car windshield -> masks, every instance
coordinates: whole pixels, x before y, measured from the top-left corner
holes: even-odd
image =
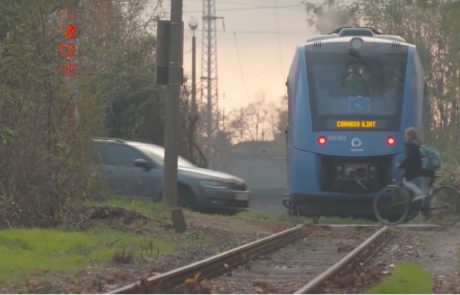
[[[158,146],[147,144],[137,143],[133,144],[133,145],[152,158],[158,162],[163,163],[164,161],[164,148]],[[178,166],[181,167],[194,167],[196,166],[184,158],[179,156],[178,159]]]

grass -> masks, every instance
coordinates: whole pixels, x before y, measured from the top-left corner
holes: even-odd
[[[113,197],[108,199],[98,200],[91,199],[84,202],[85,206],[91,207],[104,206],[108,206],[129,209],[137,212],[147,217],[154,219],[168,219],[170,216],[170,209],[165,203],[161,202],[155,202],[151,200],[139,199],[130,199],[119,197]]]
[[[170,220],[170,207],[162,202],[156,202],[151,200],[141,199],[129,199],[121,197],[113,197],[102,200],[88,200],[84,202],[85,206],[89,207],[108,206],[112,207],[123,208],[134,211],[152,220]],[[212,245],[216,242],[209,237],[192,232],[186,232],[184,235],[172,236],[167,239],[183,246]],[[146,225],[140,225],[149,227],[150,230],[156,226],[154,222]],[[191,214],[200,214],[195,212],[194,212]]]
[[[302,224],[311,223],[311,221],[304,217],[299,217],[291,216],[286,213],[281,215],[272,214],[265,212],[251,210],[251,211],[238,212],[235,216],[237,218],[248,221],[264,221],[279,222],[291,224]]]
[[[85,205],[90,207],[97,206],[107,206],[123,208],[133,210],[147,217],[154,219],[169,219],[170,209],[167,205],[161,202],[155,202],[150,200],[136,199],[129,199],[121,197],[112,197],[112,198],[101,200],[89,200],[85,201]],[[249,221],[263,221],[280,222],[290,224],[312,224],[312,218],[291,216],[286,213],[282,214],[267,213],[262,211],[251,210],[237,213],[234,217]],[[377,224],[377,222],[372,220],[351,218],[331,217],[322,217],[318,220],[320,224]]]
[[[121,197],[111,197],[111,198],[100,200],[88,200],[84,202],[85,206],[89,207],[108,206],[112,207],[123,208],[134,211],[148,218],[155,220],[170,220],[170,207],[164,203],[143,199],[129,199]],[[172,241],[176,244],[183,246],[197,246],[195,245],[207,246],[212,245],[216,242],[209,237],[192,232],[187,232],[183,235],[173,236],[166,238],[168,241]],[[152,222],[147,225],[141,225],[146,226],[150,229],[156,225]]]
[[[432,294],[432,276],[426,269],[419,265],[406,263],[401,263],[396,266],[392,275],[384,280],[376,286],[369,290],[368,293],[379,294]]]
[[[10,281],[18,279],[22,276],[40,271],[47,271],[72,272],[92,263],[110,262],[118,253],[129,250],[134,259],[155,258],[160,255],[172,252],[175,247],[173,243],[112,230],[93,230],[80,232],[49,229],[17,229],[0,231],[0,281]]]
[[[319,224],[357,224],[361,225],[361,224],[365,225],[368,224],[373,225],[378,224],[376,221],[368,219],[357,218],[347,217],[321,217],[319,220]]]
[[[155,202],[150,200],[138,199],[129,199],[121,197],[112,197],[106,199],[96,200],[92,199],[86,200],[84,204],[88,207],[107,206],[129,209],[137,212],[147,217],[158,220],[159,219],[170,219],[170,208],[165,204],[161,202]],[[249,221],[267,221],[293,223],[304,223],[307,218],[299,218],[287,215],[287,214],[280,215],[272,214],[260,211],[245,211],[235,214],[234,217]]]
[[[202,234],[191,232],[181,235],[168,235],[159,228],[154,237],[136,234],[136,226],[145,227],[149,233],[156,224],[155,220],[162,220],[169,219],[170,215],[169,207],[163,203],[139,199],[131,200],[119,197],[114,197],[109,199],[99,200],[86,200],[84,204],[87,207],[94,207],[105,206],[123,208],[134,211],[148,218],[152,221],[145,224],[137,224],[132,227],[124,227],[120,230],[114,229],[111,224],[99,223],[93,224],[91,229],[82,231],[68,230],[64,228],[50,229],[16,229],[0,231],[0,284],[19,281],[24,278],[50,276],[57,273],[63,273],[74,275],[89,265],[117,264],[135,262],[152,263],[161,255],[168,255],[180,247],[201,246],[213,245],[216,241]]]
[[[262,221],[283,222],[291,224],[312,224],[313,219],[309,217],[297,217],[288,215],[287,213],[279,215],[267,213],[268,212],[254,211],[249,211],[241,212],[235,215],[238,218],[250,221]],[[362,219],[347,217],[349,218],[335,217],[321,217],[319,220],[319,224],[377,224],[377,222],[372,220],[366,219]]]

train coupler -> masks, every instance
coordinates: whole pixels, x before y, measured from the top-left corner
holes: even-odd
[[[294,202],[288,197],[282,200],[282,204],[288,209],[288,214],[291,215],[297,216],[301,216],[301,212],[297,210]]]

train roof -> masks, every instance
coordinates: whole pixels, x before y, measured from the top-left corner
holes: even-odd
[[[355,36],[360,37],[358,36],[365,37],[373,37],[379,39],[387,40],[397,42],[406,43],[405,39],[399,36],[395,35],[387,35],[383,34],[375,28],[371,27],[355,27],[347,26],[338,28],[329,34],[327,35],[321,35],[313,36],[307,39],[307,42],[321,41],[323,40],[344,37],[351,37]]]

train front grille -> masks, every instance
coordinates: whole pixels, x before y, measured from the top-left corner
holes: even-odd
[[[353,157],[322,156],[321,161],[321,186],[323,191],[351,193],[368,193],[377,192],[390,182],[391,178],[391,156],[369,157],[361,157],[357,158]]]

